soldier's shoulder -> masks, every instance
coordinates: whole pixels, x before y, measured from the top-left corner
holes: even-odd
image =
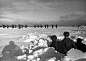
[[[9,45],[4,46],[7,47],[9,47]]]

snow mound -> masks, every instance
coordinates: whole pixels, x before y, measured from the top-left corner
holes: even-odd
[[[70,49],[72,50],[68,51],[66,58],[65,56],[65,61],[70,61],[68,60],[74,61],[79,59],[86,58],[86,54],[79,50],[75,49]]]

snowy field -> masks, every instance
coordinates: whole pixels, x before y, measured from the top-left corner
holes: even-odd
[[[37,36],[38,38],[41,34],[43,38],[44,37],[47,35],[57,35],[57,38],[61,38],[62,40],[63,36],[63,32],[65,31],[69,31],[71,34],[71,36],[77,36],[77,35],[82,37],[85,38],[86,36],[86,28],[82,28],[72,27],[64,27],[52,28],[54,29],[50,28],[32,28],[28,27],[30,28],[16,29],[7,28],[9,29],[4,28],[6,29],[0,28],[0,51],[2,51],[3,47],[9,43],[10,40],[11,42],[11,40],[15,42],[15,45],[16,43],[19,47],[20,46],[26,42],[30,42],[29,41],[37,39]]]
[[[43,34],[51,35],[54,34],[58,36],[62,36],[63,32],[67,30],[68,31],[73,35],[78,35],[84,37],[86,37],[86,29],[84,28],[70,27],[58,27],[57,29],[55,28],[51,29],[53,28],[47,28],[49,29],[45,28],[30,28],[16,29],[10,29],[12,28],[4,29],[0,28],[0,46],[3,46],[8,44],[8,42],[12,40],[13,41],[17,42],[21,42],[24,40],[21,40],[22,36],[27,36],[29,34],[30,36],[30,33]]]
[[[62,37],[63,35],[64,30],[65,31],[69,31],[71,34],[72,35],[76,36],[77,35],[84,37],[86,37],[86,29],[84,28],[70,27],[64,27],[52,28],[54,29],[50,28],[46,29],[48,28],[32,28],[28,27],[30,28],[17,29],[7,28],[9,29],[4,28],[6,29],[0,28],[0,47],[7,45],[9,42],[9,41],[13,40],[11,41],[15,41],[15,44],[16,42],[19,46],[24,40],[21,39],[22,37],[32,34],[32,33],[36,35],[41,34],[53,35],[54,34],[58,36],[58,37]]]

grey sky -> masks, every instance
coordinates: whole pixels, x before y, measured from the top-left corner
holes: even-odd
[[[86,20],[86,7],[85,9],[86,4],[86,0],[0,0],[0,22],[3,23],[7,22],[12,23],[28,23],[26,22],[30,23],[35,22],[33,23],[37,22],[37,23],[49,21],[54,21],[54,22],[56,21],[57,22],[61,20],[71,20],[69,19],[74,20],[80,18]]]

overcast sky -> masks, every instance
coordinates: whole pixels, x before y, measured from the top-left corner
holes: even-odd
[[[86,21],[86,0],[0,0],[0,24],[7,23],[5,24],[9,23],[7,24],[12,23],[23,23],[21,24],[25,23],[23,24],[30,23],[36,23],[47,22],[45,21],[49,22],[53,22],[52,21],[56,22],[64,20],[64,21],[75,20],[73,21],[77,20],[78,21],[80,19],[83,21],[81,22]]]

